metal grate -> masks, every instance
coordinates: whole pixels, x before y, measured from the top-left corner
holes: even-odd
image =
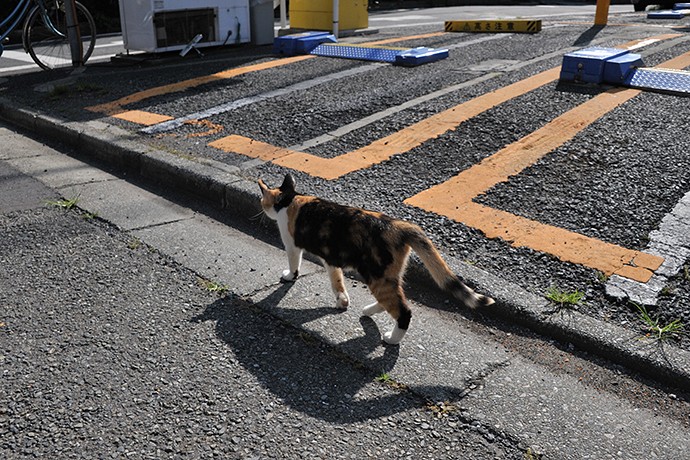
[[[637,68],[630,72],[624,81],[624,85],[636,88],[690,94],[690,72],[667,69],[663,69]]]
[[[397,55],[407,49],[401,48],[370,47],[353,45],[331,44],[321,44],[311,51],[311,54],[320,56],[333,57],[394,63]]]

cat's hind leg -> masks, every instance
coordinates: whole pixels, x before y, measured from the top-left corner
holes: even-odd
[[[365,317],[366,316],[370,317],[382,312],[386,311],[385,310],[379,303],[380,302],[376,302],[371,304],[364,307],[363,306],[362,313]]]
[[[350,299],[345,287],[343,273],[341,268],[331,266],[324,263],[329,275],[332,289],[336,297],[336,308],[347,309],[350,303]]]
[[[399,281],[395,280],[384,280],[373,281],[369,286],[378,303],[368,307],[374,313],[381,308],[389,313],[396,323],[393,329],[383,335],[383,339],[387,344],[396,345],[400,343],[407,331],[411,318],[411,312]]]

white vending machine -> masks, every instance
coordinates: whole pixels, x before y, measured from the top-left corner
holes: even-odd
[[[122,31],[125,49],[152,52],[178,51],[182,49],[201,34],[201,39],[194,45],[198,47],[229,45],[249,42],[251,38],[250,27],[249,0],[119,0]]]

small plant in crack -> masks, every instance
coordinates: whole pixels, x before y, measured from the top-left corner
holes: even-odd
[[[218,294],[220,296],[224,296],[228,292],[229,288],[226,286],[211,280],[207,280],[205,279],[199,278],[199,283],[209,292]]]
[[[633,303],[639,312],[639,316],[644,325],[646,332],[645,337],[653,339],[660,342],[673,338],[677,338],[684,330],[684,325],[679,318],[663,325],[658,317],[652,318],[647,309],[644,305],[640,305]]]
[[[383,383],[387,383],[391,381],[392,381],[392,377],[387,373],[383,373],[376,377],[376,381]]]
[[[394,389],[399,390],[407,390],[407,386],[404,384],[398,382],[392,378],[389,374],[384,372],[375,378],[376,381],[384,384]]]
[[[546,298],[557,305],[559,309],[562,308],[568,307],[572,308],[577,306],[584,299],[585,295],[584,293],[576,290],[571,292],[565,291],[559,289],[553,286],[546,292]]]
[[[437,418],[446,417],[450,414],[458,411],[458,407],[450,402],[427,402],[426,406],[428,410],[429,410],[435,414]]]
[[[532,447],[528,447],[523,456],[524,460],[541,460],[543,457],[543,453],[542,453],[537,449]]]
[[[600,284],[604,284],[607,283],[610,278],[610,276],[600,271],[596,271],[596,276],[597,280]]]
[[[61,208],[66,210],[70,210],[74,208],[77,204],[79,200],[79,196],[71,199],[67,199],[51,200],[46,202],[47,205]]]

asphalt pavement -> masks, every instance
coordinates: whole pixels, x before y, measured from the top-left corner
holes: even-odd
[[[619,26],[594,31],[576,20],[549,24],[538,47],[530,46],[535,37],[438,33],[424,26],[416,43],[454,48],[458,57],[428,69],[402,69],[380,64],[323,59],[289,70],[263,68],[277,61],[268,48],[239,48],[207,54],[203,61],[168,56],[154,61],[93,66],[74,72],[35,73],[5,80],[0,115],[25,131],[2,130],[2,287],[0,291],[3,387],[0,420],[1,447],[8,458],[89,455],[94,457],[361,458],[385,455],[395,458],[683,458],[689,430],[687,340],[656,341],[648,337],[630,305],[607,294],[608,277],[528,248],[514,248],[455,221],[404,205],[402,201],[439,183],[602,93],[602,89],[549,84],[506,102],[409,152],[332,181],[294,170],[303,191],[381,210],[420,223],[442,248],[452,267],[475,287],[498,298],[497,308],[474,315],[457,309],[433,289],[415,263],[408,278],[415,319],[402,347],[382,347],[379,331],[387,328],[386,318],[361,319],[356,308],[371,301],[368,292],[356,279],[349,280],[354,306],[344,314],[333,309],[323,269],[310,263],[302,280],[289,287],[276,282],[285,260],[274,229],[259,218],[257,176],[276,182],[286,167],[211,146],[229,135],[333,159],[444,111],[557,66],[563,50],[590,43],[614,46],[639,42],[652,66],[688,51],[682,26],[664,28],[628,14]],[[658,229],[663,235],[669,212],[683,224],[683,197],[688,191],[684,153],[677,140],[687,122],[681,97],[642,93],[627,110],[606,115],[610,129],[587,131],[545,160],[479,198],[484,204],[643,251]],[[681,259],[677,273],[665,274],[658,309],[685,319],[687,284]],[[543,296],[552,284],[586,291],[586,302],[576,308],[559,308]],[[141,113],[187,117],[176,131],[142,132]],[[352,40],[408,40],[397,31]],[[635,136],[636,132],[664,124],[659,136]],[[200,111],[230,103],[233,110],[199,115]],[[169,92],[171,84],[207,79]],[[263,70],[231,73],[258,63]],[[290,87],[306,80],[315,90]],[[650,150],[658,161],[643,161]]]

